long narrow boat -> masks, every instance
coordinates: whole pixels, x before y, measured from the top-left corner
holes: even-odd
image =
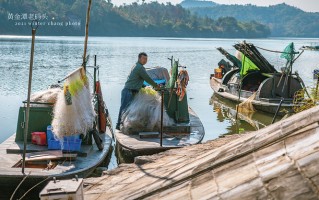
[[[205,135],[204,127],[196,113],[188,106],[187,97],[186,93],[182,101],[179,101],[176,92],[176,88],[170,88],[164,94],[164,103],[167,113],[176,122],[171,126],[167,126],[163,128],[163,133],[162,146],[160,145],[161,141],[159,130],[154,130],[154,132],[146,132],[142,130],[137,134],[129,134],[125,133],[121,130],[115,130],[115,136],[119,150],[131,156],[144,155],[148,155],[164,151],[170,149],[178,148],[200,143]],[[179,65],[177,60],[176,62],[172,62],[172,71],[176,71],[176,73],[171,73],[176,75],[176,77],[170,77],[167,68],[156,68],[147,70],[148,73],[153,80],[160,79],[167,83],[172,82],[175,84],[178,72]],[[175,80],[173,82],[169,79]]]
[[[308,50],[315,51],[319,51],[319,45],[311,45],[307,46],[303,46],[299,49],[302,50]]]
[[[79,177],[86,177],[92,173],[94,169],[104,161],[109,152],[112,141],[108,134],[102,133],[104,134],[99,134],[101,139],[103,140],[104,148],[101,152],[95,145],[89,144],[83,144],[81,148],[82,150],[78,152],[66,152],[55,150],[48,151],[46,146],[37,146],[29,143],[27,147],[27,157],[31,157],[27,161],[25,172],[25,174],[21,173],[23,142],[15,141],[16,135],[14,134],[0,145],[0,158],[2,162],[0,166],[0,187],[2,188],[0,194],[0,199],[2,199],[13,192],[26,175],[28,176],[21,186],[20,190],[18,190],[17,197],[22,195],[28,189],[29,189],[45,179],[49,180],[55,177],[58,179],[74,178],[76,174]],[[45,185],[46,181],[34,189],[34,191],[39,191]],[[53,168],[48,169],[51,164]],[[110,134],[110,129],[106,131]]]
[[[255,109],[270,113],[276,113],[282,99],[281,109],[280,109],[279,115],[283,115],[292,112],[293,107],[296,106],[293,99],[296,92],[304,88],[303,82],[297,73],[291,73],[292,69],[288,67],[290,71],[288,73],[278,72],[260,53],[253,44],[243,42],[243,43],[235,45],[235,48],[243,54],[243,59],[250,62],[239,66],[240,61],[221,48],[217,49],[224,54],[234,65],[230,67],[228,71],[224,74],[222,78],[211,75],[210,80],[210,85],[216,95],[234,102],[239,103],[246,101],[251,97],[255,95],[251,102]],[[229,63],[221,65],[230,65]]]
[[[96,64],[96,55],[94,58],[94,69],[93,94],[89,93],[89,82],[86,76],[87,48],[89,20],[91,4],[90,0],[88,6],[86,23],[83,62],[81,67],[68,75],[64,80],[72,76],[76,73],[79,74],[78,79],[74,79],[65,86],[63,91],[61,86],[55,87],[58,91],[58,95],[64,93],[62,107],[65,107],[65,103],[72,106],[63,110],[64,115],[69,114],[68,111],[73,110],[72,118],[60,120],[57,124],[58,127],[67,127],[69,124],[72,128],[61,131],[62,135],[79,133],[75,129],[75,125],[85,124],[89,126],[93,125],[92,130],[80,129],[85,136],[81,138],[73,136],[65,137],[60,141],[55,139],[53,134],[49,127],[53,121],[53,109],[58,98],[56,95],[53,103],[46,98],[30,102],[30,96],[32,76],[34,41],[37,26],[32,28],[32,42],[30,68],[28,99],[20,108],[19,111],[16,133],[0,144],[0,199],[8,199],[9,195],[13,195],[11,199],[21,198],[28,189],[33,191],[25,198],[32,199],[38,199],[38,193],[48,181],[54,177],[58,179],[74,178],[76,176],[86,178],[98,166],[104,161],[109,152],[112,141],[111,135],[112,131],[112,126],[103,99],[99,81],[96,80],[99,68]],[[34,132],[40,133],[37,139],[31,137]],[[73,97],[68,89],[73,88]],[[71,99],[77,95],[77,102]],[[87,107],[90,112],[83,112]],[[53,92],[48,90],[46,94]],[[90,108],[93,104],[94,109]],[[80,119],[76,123],[76,119]]]
[[[104,161],[109,152],[112,142],[111,134],[113,129],[110,124],[106,126],[105,133],[97,133],[104,148],[101,150],[93,141],[93,133],[88,133],[86,137],[82,139],[81,147],[78,149],[71,139],[67,145],[72,146],[67,150],[52,150],[46,145],[42,146],[36,145],[31,142],[31,132],[47,132],[48,125],[51,125],[53,114],[53,104],[45,102],[32,102],[30,108],[29,126],[27,138],[25,173],[23,174],[21,170],[22,166],[22,155],[24,147],[23,143],[24,137],[24,131],[26,103],[23,101],[24,105],[20,107],[16,133],[0,144],[0,158],[1,162],[0,169],[0,188],[6,188],[6,192],[0,192],[0,199],[5,195],[12,194],[14,190],[27,174],[26,179],[17,194],[30,188],[40,182],[55,177],[58,179],[73,178],[77,175],[79,177],[87,177],[98,166]],[[36,191],[42,188],[47,181],[46,181],[34,190]]]

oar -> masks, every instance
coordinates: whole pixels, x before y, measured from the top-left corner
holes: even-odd
[[[30,57],[29,72],[28,88],[27,101],[27,106],[25,116],[26,122],[25,120],[24,139],[23,157],[22,168],[22,172],[24,175],[25,171],[25,164],[26,150],[28,131],[29,125],[29,121],[30,103],[31,90],[32,76],[33,65],[34,53],[34,48],[36,31],[38,27],[38,21],[32,21],[31,25],[32,31],[31,53]]]

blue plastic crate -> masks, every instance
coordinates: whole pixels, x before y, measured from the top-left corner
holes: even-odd
[[[81,146],[82,140],[80,139],[70,139],[72,140],[64,138],[63,147],[62,147],[64,151],[79,151],[81,150]]]
[[[61,150],[61,145],[59,140],[51,139],[49,140],[48,141],[48,150]]]
[[[63,143],[63,147],[61,144],[62,142],[58,140],[52,139],[48,141],[48,150],[60,150],[62,149],[64,151],[79,151],[81,150],[81,146],[82,140],[80,139],[73,139],[75,138],[70,139],[66,137],[65,136]]]
[[[48,126],[47,127],[47,138],[48,142],[50,140],[56,140],[56,139],[52,130],[52,126],[50,125]],[[70,140],[80,139],[80,135],[73,135],[71,136],[67,136],[63,137],[66,138]]]
[[[52,130],[52,126],[50,125],[48,126],[47,127],[47,138],[48,144],[50,140],[54,139],[54,136]]]
[[[48,125],[47,130],[48,150],[61,150],[61,149],[65,151],[79,151],[81,150],[81,146],[82,140],[80,139],[80,135],[65,136],[63,139],[63,142],[55,138],[53,133],[52,131],[52,127]],[[61,144],[62,142],[63,144],[63,145]]]

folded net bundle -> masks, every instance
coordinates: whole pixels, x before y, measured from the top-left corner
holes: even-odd
[[[77,134],[81,134],[85,135],[89,130],[93,128],[93,124],[95,119],[95,114],[91,99],[91,95],[89,87],[89,84],[84,68],[81,67],[69,75],[65,82],[63,90],[58,94],[57,101],[54,107],[54,117],[52,122],[52,126],[54,134],[60,139],[64,136],[68,136]]]
[[[246,100],[239,104],[237,110],[238,108],[238,112],[243,113],[248,113],[255,112],[255,108],[253,107],[252,102],[256,97],[257,92],[256,94],[256,92],[248,98]]]
[[[122,132],[126,134],[135,134],[139,132],[152,131],[160,131],[161,117],[161,97],[156,91],[149,87],[141,89],[132,102],[123,114],[122,119],[123,125]],[[166,126],[172,125],[175,121],[168,116],[168,115],[164,110],[163,117],[163,125]]]

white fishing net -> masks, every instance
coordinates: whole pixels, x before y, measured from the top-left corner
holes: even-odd
[[[91,99],[91,95],[88,81],[83,68],[79,68],[79,69],[71,74],[67,79],[64,86],[64,90],[60,92],[57,98],[57,101],[54,107],[54,117],[52,123],[52,128],[55,135],[60,139],[64,136],[68,136],[77,134],[81,134],[86,135],[87,132],[93,128],[93,124],[95,119],[95,112],[92,103]]]
[[[156,91],[149,87],[141,89],[129,106],[122,116],[123,127],[122,128],[122,132],[126,134],[135,134],[141,132],[156,132],[160,131],[161,117],[161,97]],[[174,120],[169,117],[164,108],[163,119],[163,126],[169,126],[174,124]]]

